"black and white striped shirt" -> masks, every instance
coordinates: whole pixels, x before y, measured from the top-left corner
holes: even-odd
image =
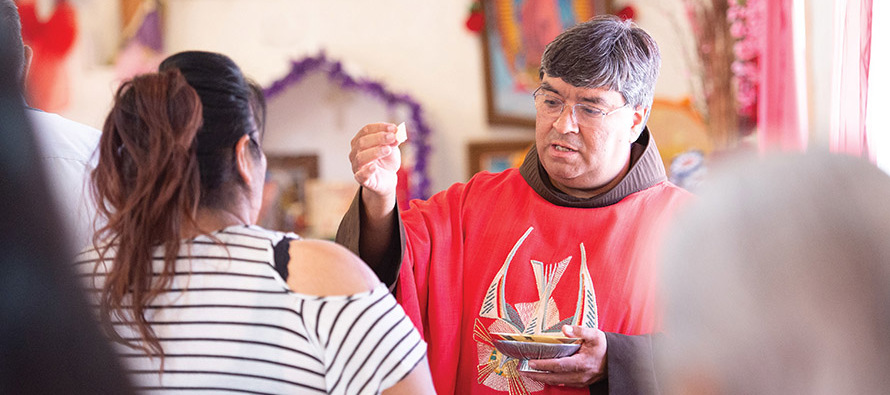
[[[118,349],[135,385],[141,390],[160,393],[180,392],[209,393],[291,394],[296,393],[377,394],[404,378],[426,355],[426,345],[402,309],[382,283],[371,291],[347,296],[312,296],[292,292],[274,267],[273,247],[287,235],[255,227],[235,226],[213,233],[222,245],[203,235],[183,245],[171,286],[149,304],[146,314],[165,352],[162,374],[160,359],[147,356],[144,352],[121,345]],[[95,250],[80,254],[78,266],[90,289],[99,290],[104,279],[105,264],[99,264]],[[117,320],[114,328],[126,339],[139,340],[138,333],[125,322]],[[163,265],[162,252],[156,251],[154,273],[160,273]],[[109,250],[104,262],[109,263],[114,250]]]

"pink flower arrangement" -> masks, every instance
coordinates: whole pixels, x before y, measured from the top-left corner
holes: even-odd
[[[760,67],[759,63],[760,53],[763,47],[762,36],[755,33],[765,31],[763,24],[764,0],[728,0],[729,8],[727,12],[727,18],[730,24],[730,33],[736,40],[733,46],[733,51],[735,59],[731,67],[736,88],[736,95],[741,127],[749,130],[756,124]]]

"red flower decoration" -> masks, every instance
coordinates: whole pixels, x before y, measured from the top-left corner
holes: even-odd
[[[469,15],[465,23],[467,29],[474,33],[478,33],[482,31],[484,27],[484,13],[482,5],[479,1],[476,1],[472,4]]]
[[[635,10],[630,6],[626,6],[615,14],[623,20],[631,20],[634,18],[635,14]]]

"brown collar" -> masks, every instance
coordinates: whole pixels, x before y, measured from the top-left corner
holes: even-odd
[[[590,198],[579,198],[566,194],[553,186],[537,155],[536,147],[531,147],[520,168],[520,173],[533,190],[550,203],[563,207],[590,208],[604,207],[614,204],[633,193],[646,189],[666,179],[665,171],[663,163],[655,143],[646,127],[631,148],[631,164],[627,175],[612,189],[600,195]]]

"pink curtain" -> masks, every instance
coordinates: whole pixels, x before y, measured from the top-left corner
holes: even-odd
[[[797,83],[799,83],[794,60],[794,49],[792,23],[792,12],[793,0],[771,0],[763,2],[764,11],[762,15],[764,28],[762,44],[759,97],[758,102],[758,145],[761,151],[770,150],[792,151],[805,150],[807,146],[807,133],[800,124],[798,113]]]
[[[866,123],[868,88],[868,78],[871,50],[872,0],[835,0],[835,11],[834,54],[831,102],[830,151],[867,157],[874,162],[874,155],[870,151],[866,131]]]

